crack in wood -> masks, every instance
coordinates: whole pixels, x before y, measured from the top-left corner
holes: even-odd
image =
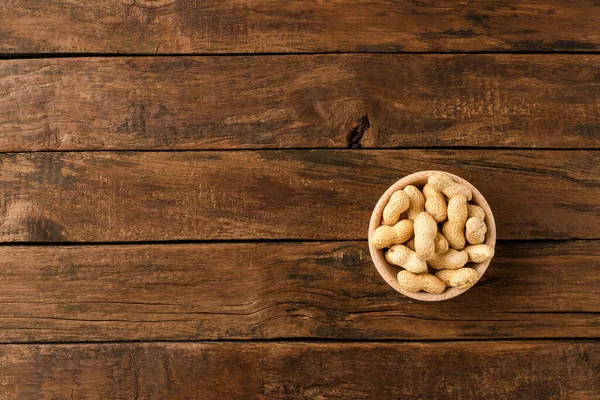
[[[154,9],[170,6],[176,2],[176,0],[133,0],[132,6],[141,8]]]
[[[348,136],[348,148],[357,149],[362,147],[361,141],[365,133],[370,127],[370,122],[367,115],[362,115],[360,124],[355,127],[351,131]]]

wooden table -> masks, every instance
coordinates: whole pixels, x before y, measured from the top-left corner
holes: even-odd
[[[0,399],[317,399],[466,398],[600,399],[600,114],[600,6],[598,1],[571,0],[488,1],[132,0],[5,0],[0,3],[0,267]],[[370,260],[366,239],[370,211],[386,187],[406,174],[428,169],[442,169],[465,177],[483,192],[494,211],[498,228],[497,254],[484,279],[464,295],[443,303],[422,303],[398,295],[380,278]]]

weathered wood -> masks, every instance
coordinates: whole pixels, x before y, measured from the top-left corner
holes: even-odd
[[[86,246],[0,247],[0,283],[0,342],[30,342],[243,339],[302,338],[438,340],[450,339],[549,338],[600,338],[600,241],[577,242],[500,242],[495,259],[481,282],[460,297],[434,305],[411,300],[393,291],[378,274],[371,262],[366,242],[298,243],[251,243]]]
[[[84,0],[3,0],[0,4],[0,53],[144,53],[148,54],[187,53],[339,52],[458,51],[592,51],[600,49],[600,15],[597,2],[592,0],[467,1],[457,0],[422,2],[418,1],[350,0],[319,2],[308,0],[290,1],[190,0],[97,0],[92,2]]]
[[[0,151],[75,150],[206,149],[254,148],[441,147],[468,146],[503,147],[600,148],[600,80],[600,56],[575,55],[321,55],[308,56],[120,58],[7,60],[0,63]]]
[[[599,239],[600,211],[600,151],[410,150],[379,151],[307,150],[281,151],[260,151],[198,152],[174,152],[16,153],[0,155],[0,240],[6,242],[90,242],[185,240],[305,239],[328,240],[365,239],[372,209],[383,192],[396,180],[414,171],[434,169],[446,170],[463,177],[479,188],[489,202],[496,217],[499,239]]]
[[[548,342],[518,342],[472,343],[458,342],[454,343],[344,343],[338,344],[288,343],[147,343],[68,345],[0,345],[0,364],[3,368],[0,394],[7,398],[31,399],[82,398],[117,399],[228,399],[233,398],[256,399],[292,399],[457,398],[591,399],[600,396],[600,343]]]

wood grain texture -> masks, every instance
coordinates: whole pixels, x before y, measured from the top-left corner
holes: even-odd
[[[341,52],[460,51],[592,51],[600,49],[600,15],[597,2],[592,0],[466,1],[461,0],[429,1],[344,0],[321,2],[306,0],[293,1],[191,0],[99,0],[92,2],[81,0],[4,0],[0,5],[0,53],[143,53],[147,54],[188,53]]]
[[[197,152],[172,152],[16,153],[0,155],[0,240],[6,242],[104,242],[127,241],[287,239],[330,240],[365,239],[371,212],[380,196],[393,182],[410,173],[421,170],[446,170],[467,179],[486,197],[496,217],[498,239],[598,239],[600,220],[600,151],[459,150],[349,151],[340,150],[284,151],[259,151]]]
[[[374,343],[370,344],[248,343],[180,343],[69,345],[9,345],[0,347],[0,362],[3,367],[3,379],[0,394],[9,399],[18,398],[54,399],[58,398],[141,399],[223,399],[227,398],[262,399],[313,399],[422,398],[502,398],[591,399],[600,396],[600,345],[595,343],[526,342],[459,343]],[[417,371],[427,371],[426,378],[416,379]]]
[[[0,63],[0,152],[51,150],[225,149],[240,148],[454,147],[459,146],[571,148],[600,148],[600,55],[383,55],[121,58],[7,60]]]
[[[600,241],[564,242],[499,242],[493,262],[483,279],[473,288],[459,297],[434,305],[411,300],[393,291],[378,274],[371,262],[366,242],[174,244],[158,245],[0,247],[0,282],[0,343],[48,342],[305,338],[427,340],[529,338],[600,338]]]

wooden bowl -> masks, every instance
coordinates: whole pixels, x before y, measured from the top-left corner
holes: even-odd
[[[436,172],[443,172],[452,177],[454,181],[462,184],[468,187],[472,192],[473,197],[470,203],[475,204],[483,208],[485,212],[485,220],[487,227],[486,239],[485,243],[495,248],[496,236],[496,228],[493,214],[489,205],[483,196],[475,187],[465,180],[455,175],[442,171],[422,171],[407,176],[394,183],[380,198],[373,211],[371,218],[368,232],[370,253],[373,261],[379,273],[390,286],[402,294],[413,299],[424,301],[440,301],[449,299],[457,296],[469,289],[453,287],[447,288],[442,294],[431,294],[423,291],[417,292],[408,292],[399,287],[396,276],[402,268],[387,263],[384,256],[384,249],[376,249],[371,243],[371,237],[376,228],[381,225],[382,213],[385,206],[393,193],[404,188],[408,185],[413,185],[421,189],[427,182],[430,175]],[[477,271],[479,280],[483,276],[491,260],[486,262],[474,264],[474,263],[466,264]]]

